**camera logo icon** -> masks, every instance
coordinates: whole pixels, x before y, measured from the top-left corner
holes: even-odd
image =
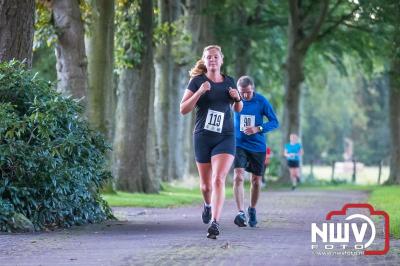
[[[311,223],[311,249],[318,252],[318,254],[323,255],[341,254],[346,255],[383,255],[388,253],[390,247],[389,224],[389,215],[384,211],[374,209],[372,205],[364,203],[352,203],[344,205],[342,209],[329,212],[326,216],[326,221],[321,224]],[[377,239],[377,233],[383,232],[384,239]]]

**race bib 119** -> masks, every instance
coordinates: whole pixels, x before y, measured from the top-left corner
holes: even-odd
[[[245,128],[250,126],[253,127],[255,126],[255,116],[253,115],[240,115],[240,131],[244,131]]]
[[[206,121],[205,124],[204,129],[215,132],[220,133],[222,132],[223,125],[224,119],[224,113],[222,112],[220,112],[209,109],[207,115]]]

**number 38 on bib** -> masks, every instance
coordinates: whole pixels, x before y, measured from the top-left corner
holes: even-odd
[[[246,127],[254,127],[255,125],[255,116],[253,115],[240,115],[240,131],[244,131]]]
[[[222,131],[224,120],[224,115],[226,115],[222,112],[217,111],[210,109],[209,108],[207,115],[206,121],[205,124],[204,129],[215,132],[219,133],[223,132]]]

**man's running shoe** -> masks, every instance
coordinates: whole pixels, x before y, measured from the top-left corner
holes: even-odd
[[[250,227],[255,227],[257,223],[256,214],[256,209],[251,207],[249,207],[248,210],[249,219],[248,224],[249,222]]]
[[[214,220],[211,224],[209,228],[208,227],[208,231],[207,238],[214,239],[216,239],[219,234],[219,224]]]
[[[204,208],[202,214],[202,219],[204,224],[208,224],[210,222],[212,214],[211,213],[211,206],[205,206],[204,204]]]
[[[237,226],[242,227],[246,227],[247,225],[246,216],[244,212],[245,211],[240,211],[236,216],[234,220],[234,222]]]

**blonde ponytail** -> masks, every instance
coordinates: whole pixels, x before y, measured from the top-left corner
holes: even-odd
[[[198,60],[195,65],[189,72],[190,78],[201,75],[207,73],[207,69],[203,60]]]

